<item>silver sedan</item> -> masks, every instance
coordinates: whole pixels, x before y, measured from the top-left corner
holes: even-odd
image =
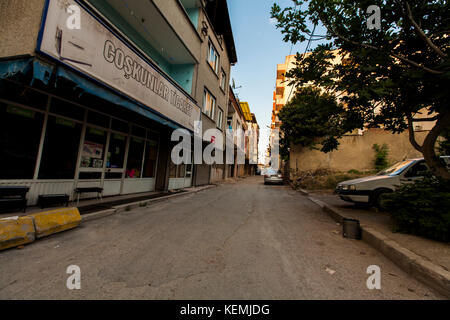
[[[283,184],[283,178],[282,174],[280,170],[277,171],[273,169],[268,169],[264,176],[264,184]]]

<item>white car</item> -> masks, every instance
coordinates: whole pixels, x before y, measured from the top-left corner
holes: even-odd
[[[412,183],[418,179],[422,179],[425,172],[429,171],[429,169],[423,158],[418,158],[416,159],[404,160],[381,172],[374,176],[370,176],[352,180],[345,181],[338,184],[335,191],[343,200],[355,203],[365,203],[382,208],[380,194],[393,192],[396,188],[398,186],[405,183]],[[450,170],[450,156],[442,156],[441,158],[445,163],[448,169]]]

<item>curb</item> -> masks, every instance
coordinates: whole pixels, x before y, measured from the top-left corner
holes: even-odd
[[[207,186],[198,188],[200,189],[174,194],[152,199],[144,200],[139,201],[120,205],[112,207],[109,209],[92,213],[82,215],[82,223],[92,221],[106,217],[118,213],[126,211],[140,207],[144,207],[148,205],[169,200],[176,197],[187,196],[185,195],[193,194],[216,187],[217,185],[212,184]]]
[[[19,217],[18,216],[0,219],[0,251],[11,248],[18,247],[28,244],[45,237],[75,228],[81,223],[81,217],[77,208],[72,207],[70,208],[63,208],[51,210]]]
[[[382,233],[370,227],[361,225],[362,240],[376,249],[392,261],[404,271],[423,283],[434,289],[446,297],[450,298],[450,272],[434,264],[402,246]],[[334,208],[324,202],[309,196],[309,192],[299,188],[299,192],[304,195],[311,201],[321,207],[323,211],[327,213],[330,217],[341,224],[345,217]]]

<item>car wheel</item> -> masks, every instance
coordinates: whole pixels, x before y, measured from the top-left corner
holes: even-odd
[[[388,189],[378,189],[374,191],[371,198],[371,203],[370,201],[371,206],[374,206],[381,210],[386,210],[385,206],[383,205],[382,196],[383,194],[388,193],[392,193],[392,190]]]

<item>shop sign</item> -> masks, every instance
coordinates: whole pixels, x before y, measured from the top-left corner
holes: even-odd
[[[72,0],[50,0],[43,28],[42,40],[38,46],[38,50],[49,55],[65,64],[93,77],[98,80],[138,101],[188,129],[194,131],[194,122],[200,120],[201,113],[200,109],[187,94],[172,83],[159,70],[139,55],[88,12],[80,7],[80,28],[68,28],[67,21],[70,16],[68,7],[79,4]]]

